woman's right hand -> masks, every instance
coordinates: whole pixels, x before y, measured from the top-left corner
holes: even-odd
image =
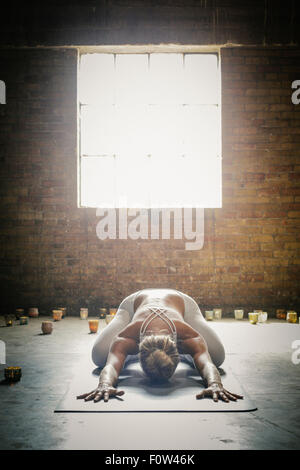
[[[94,391],[77,396],[77,399],[84,399],[85,401],[89,401],[93,400],[95,403],[100,401],[103,398],[104,402],[108,402],[109,398],[112,397],[121,396],[126,392],[122,391],[119,391],[111,385],[103,383],[104,384],[99,384],[97,388]]]

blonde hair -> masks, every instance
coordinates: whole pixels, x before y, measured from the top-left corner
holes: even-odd
[[[179,354],[175,342],[167,335],[152,335],[144,337],[139,347],[140,353],[140,363],[146,375],[155,381],[167,381],[173,374],[179,362]]]

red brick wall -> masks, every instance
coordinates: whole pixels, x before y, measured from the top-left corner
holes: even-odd
[[[228,314],[235,306],[263,308],[271,312],[280,307],[300,309],[299,275],[300,163],[300,108],[291,104],[291,81],[300,78],[300,48],[241,48],[222,49],[223,147],[223,209],[205,211],[205,245],[201,251],[186,251],[184,241],[164,240],[99,240],[96,235],[97,218],[94,209],[77,209],[76,177],[76,50],[10,49],[0,51],[1,78],[7,84],[7,104],[0,107],[1,211],[1,247],[0,266],[2,291],[1,302],[3,310],[19,306],[39,306],[44,313],[52,307],[65,305],[76,315],[80,306],[117,305],[127,294],[144,287],[171,287],[191,294],[202,307],[222,305]]]

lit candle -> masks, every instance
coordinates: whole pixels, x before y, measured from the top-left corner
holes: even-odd
[[[105,319],[107,313],[107,309],[105,308],[99,308],[99,318],[101,319]]]
[[[213,311],[213,315],[216,320],[220,320],[222,317],[222,309],[218,308],[215,308]]]
[[[20,325],[24,325],[28,324],[28,317],[26,316],[21,316],[19,320],[20,324]]]
[[[286,311],[283,309],[277,309],[276,312],[276,317],[277,319],[286,320]]]
[[[15,312],[15,316],[17,320],[22,316],[24,315],[24,309],[18,308],[17,308]]]
[[[294,311],[288,311],[287,314],[287,318],[286,318],[289,323],[297,323],[297,313]]]
[[[98,330],[99,320],[95,319],[97,320],[89,320],[89,324],[90,332],[93,333],[97,333]]]
[[[16,382],[17,382],[21,379],[22,373],[21,367],[8,367],[4,369],[4,376],[6,381],[11,383]]]
[[[250,312],[248,315],[250,323],[252,324],[256,324],[258,321],[258,313],[256,312]]]
[[[80,317],[82,320],[86,320],[88,317],[88,308],[80,308]]]
[[[205,311],[205,317],[207,321],[212,321],[213,319],[213,311]]]
[[[62,318],[62,311],[60,310],[54,310],[52,311],[53,315],[53,320],[56,321],[60,321]]]
[[[29,308],[28,315],[29,313],[29,317],[37,318],[39,315],[38,308],[34,307],[35,308]]]
[[[5,318],[5,322],[7,327],[9,327],[13,326],[13,316],[11,315],[6,315]]]
[[[260,312],[258,315],[258,322],[261,323],[265,323],[267,321],[268,317],[268,313],[266,312]]]
[[[242,309],[238,309],[234,310],[234,315],[236,320],[242,320],[244,315],[244,310]]]
[[[116,308],[110,308],[109,311],[110,316],[111,315],[115,315],[116,314],[118,309]]]

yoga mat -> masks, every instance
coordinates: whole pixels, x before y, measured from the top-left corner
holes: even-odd
[[[128,364],[122,372],[118,384],[118,390],[124,390],[125,394],[121,397],[111,399],[106,403],[102,400],[96,404],[92,401],[77,400],[75,396],[91,391],[97,387],[100,369],[93,370],[90,364],[82,364],[74,379],[70,384],[68,390],[54,411],[57,412],[182,412],[238,412],[253,411],[257,409],[232,372],[222,375],[222,382],[227,390],[244,396],[245,399],[227,403],[220,401],[216,403],[210,398],[198,399],[194,397],[204,388],[204,383],[196,370],[186,363],[180,362],[175,373],[167,384],[154,385],[146,378],[138,362]]]

